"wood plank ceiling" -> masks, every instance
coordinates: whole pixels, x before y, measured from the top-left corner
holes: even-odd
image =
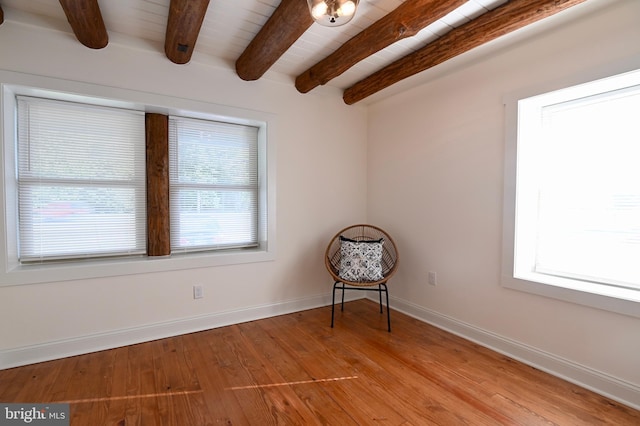
[[[260,79],[269,71],[292,77],[299,92],[306,93],[321,85],[327,84],[343,89],[343,101],[348,104],[354,104],[400,81],[518,29],[553,15],[587,0],[361,0],[355,17],[349,24],[339,27],[322,27],[311,19],[305,0],[0,0],[0,24],[14,13],[17,18],[38,15],[62,24],[73,31],[78,41],[89,48],[100,49],[108,45],[110,32],[163,44],[167,58],[177,64],[188,64],[194,53],[212,56],[235,68],[239,78],[249,81]]]

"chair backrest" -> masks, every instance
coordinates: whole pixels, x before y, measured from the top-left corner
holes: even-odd
[[[364,224],[356,224],[343,229],[334,236],[327,247],[325,255],[325,264],[329,272],[335,281],[343,282],[349,285],[358,286],[370,286],[384,283],[395,273],[398,262],[398,252],[395,243],[389,234],[380,228],[372,225]],[[361,241],[367,241],[384,239],[382,259],[382,271],[383,279],[375,281],[361,281],[355,282],[345,280],[339,277],[341,260],[340,239],[340,235],[352,240]]]

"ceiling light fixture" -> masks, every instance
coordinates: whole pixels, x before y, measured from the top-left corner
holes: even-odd
[[[359,0],[307,0],[311,15],[316,22],[322,25],[333,27],[343,25],[349,22],[354,17]]]

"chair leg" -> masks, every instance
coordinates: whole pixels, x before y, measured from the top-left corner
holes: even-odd
[[[331,322],[331,328],[335,327],[334,326],[335,308],[335,293],[337,289],[341,289],[342,291],[341,311],[345,310],[344,309],[344,295],[346,288],[345,284],[338,281],[336,281],[333,286],[332,299]],[[389,305],[389,301],[388,288],[385,282],[378,285],[378,288],[380,300],[380,313],[383,313],[382,295],[383,291],[385,293],[386,301],[387,316],[388,332],[391,332],[390,312]],[[340,287],[339,284],[343,284]]]
[[[389,300],[388,289],[385,282],[380,286],[384,286],[384,291],[386,295],[387,314],[388,326],[388,332],[391,332],[390,312],[389,307]]]
[[[335,327],[334,326],[334,320],[335,302],[335,293],[338,282],[335,282],[333,288],[332,302],[331,321],[331,328]]]

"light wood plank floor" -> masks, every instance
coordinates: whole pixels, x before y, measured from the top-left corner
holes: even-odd
[[[72,425],[283,425],[640,425],[640,412],[627,407],[394,311],[392,315],[392,333],[386,332],[386,315],[380,315],[377,304],[367,300],[346,303],[344,313],[337,312],[335,329],[330,329],[330,307],[317,309],[100,352],[0,371],[0,402],[70,402]]]

